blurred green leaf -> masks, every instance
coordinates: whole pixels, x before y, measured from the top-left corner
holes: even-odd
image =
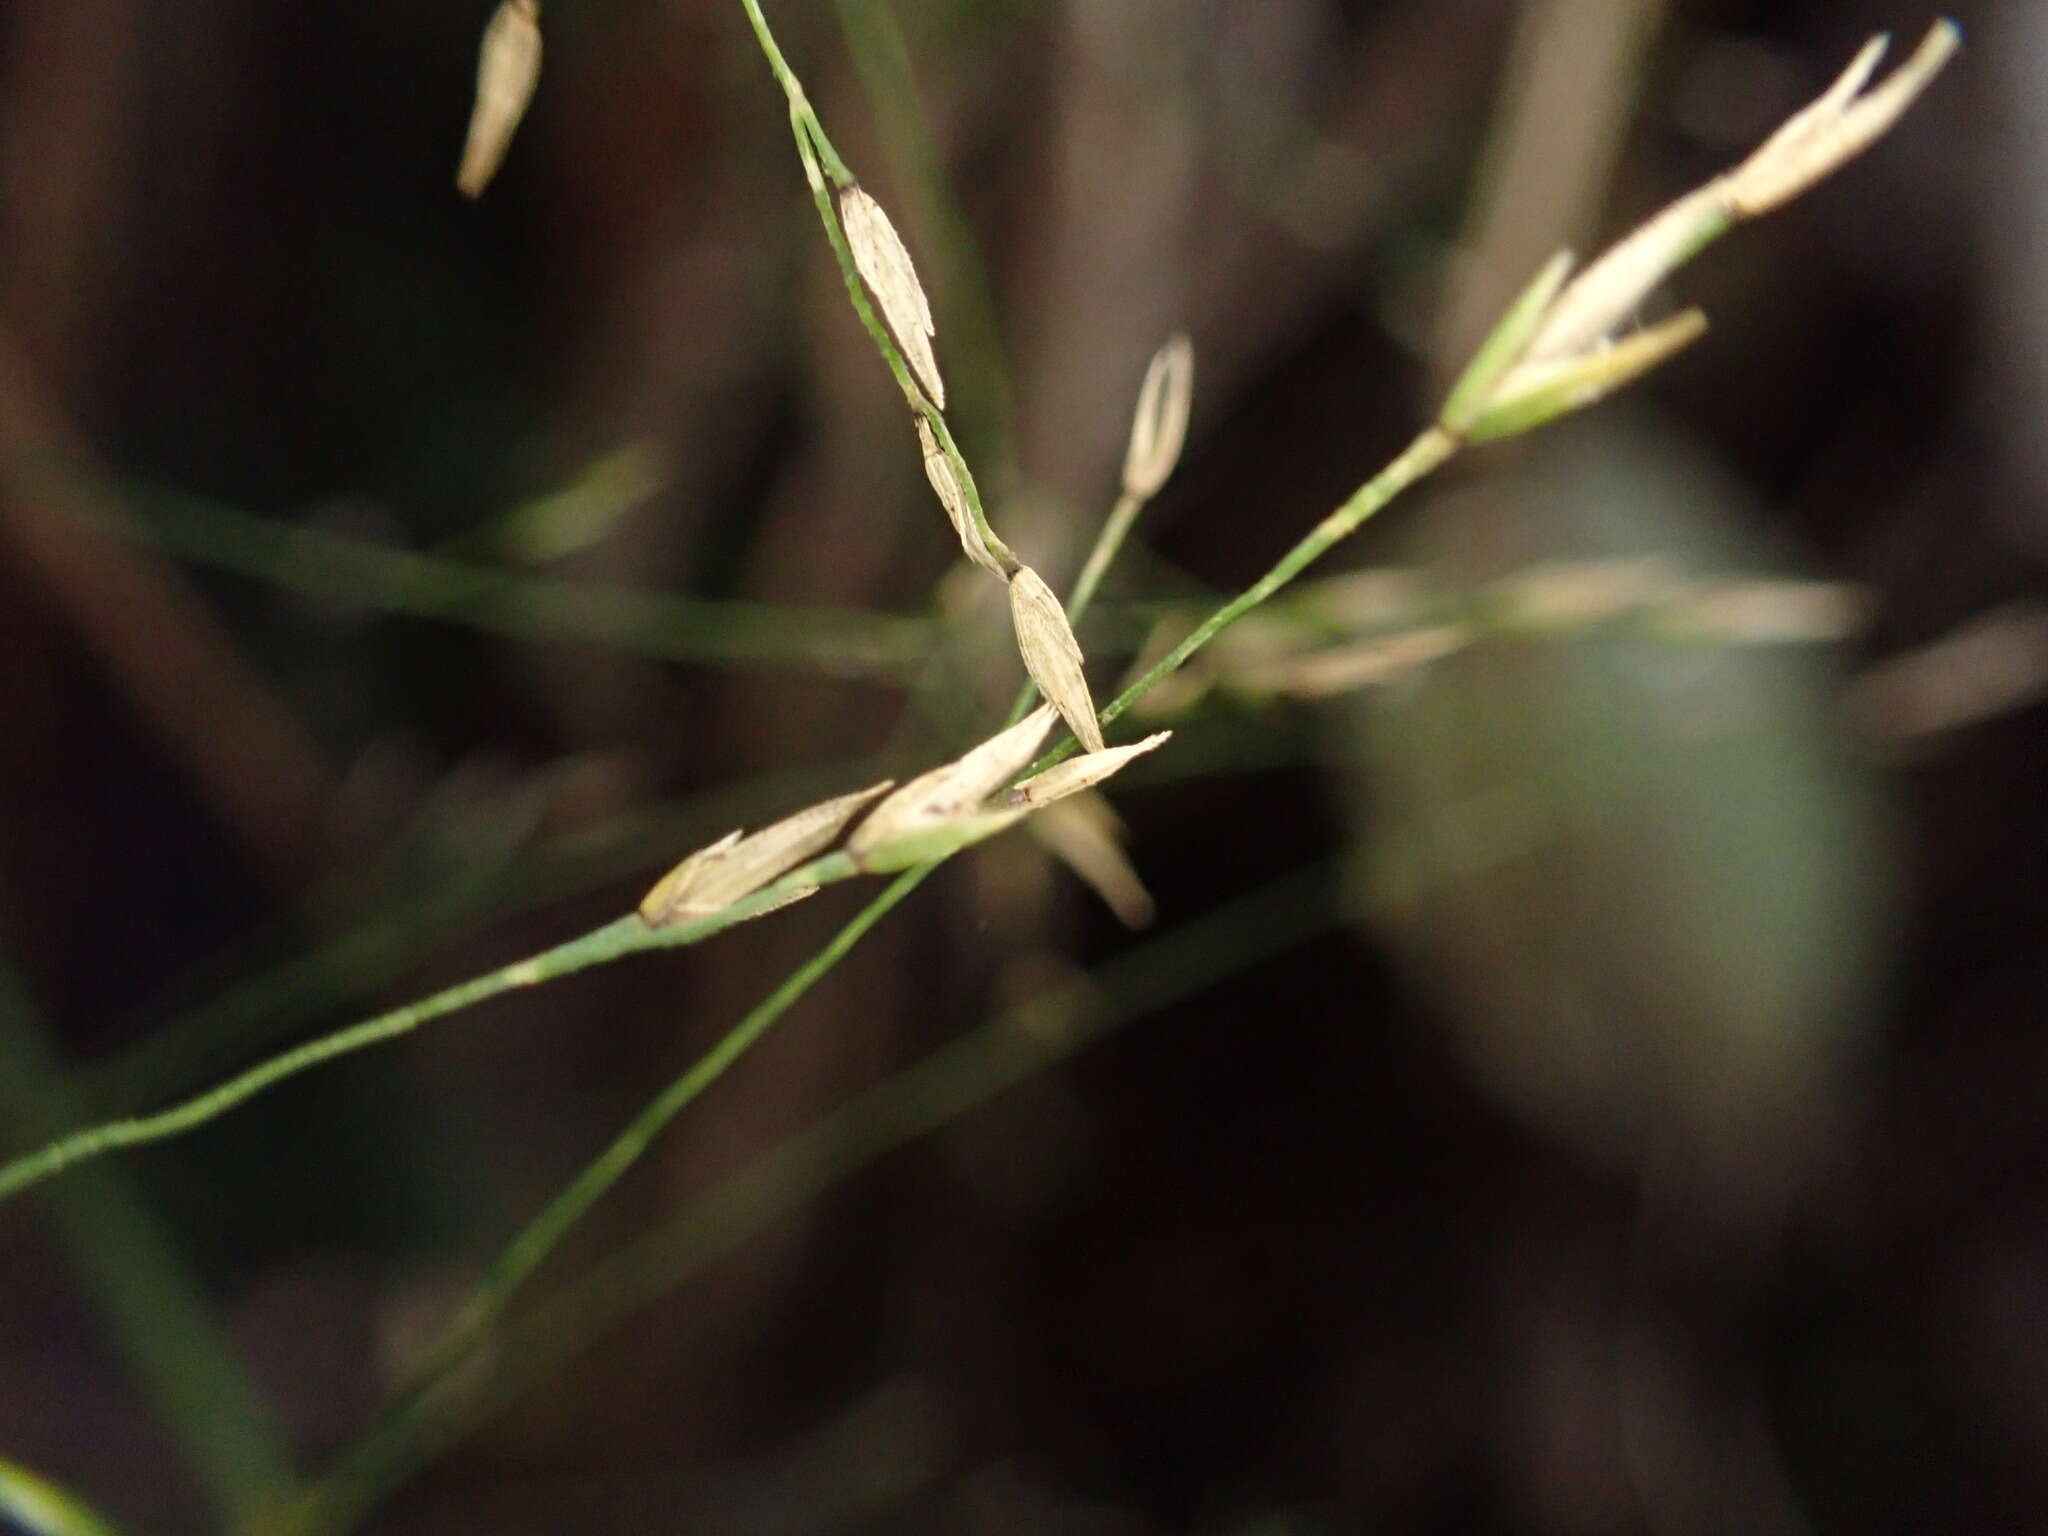
[[[67,1492],[6,1458],[0,1458],[0,1516],[25,1531],[28,1536],[117,1536],[116,1529]]]
[[[1571,1142],[1630,1160],[1652,1147],[1714,1177],[1748,1177],[1826,1104],[1838,1068],[1865,1028],[1888,883],[1886,839],[1872,775],[1838,736],[1829,656],[1811,647],[1674,646],[1640,616],[1486,642],[1438,665],[1412,687],[1360,698],[1353,707],[1372,772],[1360,880],[1419,972],[1447,1001],[1470,1060],[1494,1094]],[[1530,561],[1659,556],[1692,573],[1756,572],[1769,566],[1738,488],[1698,451],[1635,419],[1599,418],[1545,439],[1504,484],[1435,511],[1422,537],[1457,582]],[[1484,546],[1486,571],[1466,551]]]

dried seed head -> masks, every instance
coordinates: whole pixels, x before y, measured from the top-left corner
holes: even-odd
[[[1465,433],[1490,402],[1501,379],[1529,354],[1534,336],[1544,324],[1570,270],[1573,259],[1568,251],[1559,251],[1545,264],[1483,341],[1449,393],[1439,419],[1452,432]]]
[[[858,850],[849,845],[849,850],[864,871],[874,874],[889,874],[946,858],[1009,828],[1029,813],[1021,808],[973,812],[918,826],[904,826],[885,835],[866,840]]]
[[[958,795],[961,808],[981,802],[1007,785],[1035,756],[1051,727],[1054,711],[1051,705],[1040,705],[1026,716],[960,757],[945,770],[950,793]]]
[[[1875,607],[1870,592],[1844,583],[1788,580],[1758,580],[1706,584],[1681,597],[1660,615],[1662,627],[1685,636],[1703,635],[1733,643],[1766,644],[1837,641],[1850,638],[1869,623]]]
[[[1861,152],[1892,126],[1954,52],[1960,37],[1954,24],[1944,21],[1933,27],[1915,55],[1879,88],[1859,97],[1885,48],[1884,37],[1873,38],[1822,98],[1792,117],[1737,169],[1678,200],[1614,246],[1573,280],[1552,304],[1525,357],[1530,363],[1569,357],[1601,341],[1623,323],[1666,276],[1735,222],[1770,210],[1802,192]]]
[[[855,266],[875,301],[883,321],[915,379],[933,404],[943,410],[946,397],[932,345],[935,327],[928,299],[918,278],[908,250],[881,206],[859,186],[848,186],[838,193],[838,211]]]
[[[1001,576],[1002,568],[989,552],[975,524],[954,468],[936,439],[924,417],[920,414],[915,420],[926,476],[947,514],[969,559],[993,573]]]
[[[848,849],[859,858],[864,851],[911,830],[917,830],[982,809],[988,798],[1009,783],[1033,758],[1050,728],[1055,714],[1049,705],[1043,706],[958,759],[912,779],[879,804],[848,841]]]
[[[743,834],[736,828],[719,840],[692,853],[671,869],[645,896],[638,909],[640,916],[650,926],[661,926],[671,921],[670,915],[686,902],[702,871],[714,865],[737,844]]]
[[[1823,96],[1784,125],[1725,181],[1730,204],[1736,217],[1751,217],[1779,206],[1843,165],[1884,134],[1922,92],[1960,45],[1960,31],[1952,21],[1944,19],[1932,27],[1913,56],[1876,89],[1861,94],[1887,45],[1885,36],[1874,37]]]
[[[1083,655],[1062,607],[1048,585],[1029,566],[1019,566],[1011,575],[1009,585],[1014,631],[1027,671],[1089,752],[1102,751],[1103,739],[1083,669]]]
[[[1514,435],[1596,402],[1663,363],[1706,332],[1705,314],[1695,309],[1634,333],[1617,342],[1565,358],[1525,364],[1510,371],[1466,433],[1475,442]]]
[[[1661,362],[1696,336],[1705,322],[1693,314],[1635,333],[1610,346],[1608,340],[1667,276],[1735,223],[1770,210],[1799,194],[1858,154],[1891,127],[1952,55],[1960,39],[1955,24],[1943,20],[1932,29],[1914,56],[1879,87],[1859,96],[1884,49],[1884,38],[1872,39],[1825,95],[1789,120],[1740,167],[1679,199],[1616,244],[1561,288],[1563,258],[1552,264],[1496,328],[1455,387],[1442,415],[1444,426],[1477,440],[1519,432],[1597,399]]]
[[[1032,808],[1045,806],[1100,784],[1137,758],[1155,749],[1170,737],[1171,731],[1161,731],[1130,745],[1101,749],[1068,759],[1017,785],[1006,798],[1007,803]]]
[[[503,0],[487,25],[481,45],[475,101],[457,179],[458,188],[473,199],[481,195],[502,162],[513,135],[534,94],[541,65],[542,42],[538,24],[538,0]]]
[[[1490,592],[1499,605],[1499,625],[1517,632],[1542,633],[1576,630],[1671,601],[1683,587],[1683,576],[1676,562],[1663,554],[1584,560],[1539,562],[1492,583]]]
[[[1123,472],[1123,492],[1133,500],[1146,501],[1155,496],[1175,468],[1184,444],[1190,414],[1193,371],[1192,344],[1183,333],[1170,339],[1153,358],[1142,385],[1132,425]]]
[[[1330,697],[1366,687],[1388,684],[1464,647],[1472,638],[1472,631],[1465,625],[1440,625],[1377,637],[1351,645],[1320,650],[1301,656],[1260,665],[1247,671],[1240,680],[1251,686],[1311,698]]]
[[[1524,365],[1572,359],[1601,344],[1636,313],[1647,297],[1673,271],[1728,226],[1729,219],[1721,186],[1713,182],[1677,200],[1610,248],[1565,285],[1550,306],[1521,360]]]
[[[874,862],[884,848],[899,850],[911,839],[922,837],[954,822],[977,819],[987,813],[987,801],[1029,764],[1051,727],[1055,712],[1046,704],[957,759],[910,781],[879,804],[848,840],[847,850],[868,870],[886,867]],[[924,860],[914,857],[894,869]]]
[[[1104,901],[1126,928],[1148,927],[1156,915],[1156,904],[1123,848],[1123,826],[1109,802],[1098,794],[1077,794],[1034,813],[1029,824],[1032,835]]]
[[[869,788],[819,803],[742,839],[737,831],[684,859],[651,890],[638,908],[642,919],[651,927],[668,927],[717,912],[755,892],[834,842],[860,809],[893,787],[890,780]]]

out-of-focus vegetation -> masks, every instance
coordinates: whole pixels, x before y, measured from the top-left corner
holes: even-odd
[[[1177,736],[1116,785],[1127,871],[1102,813],[994,841],[941,869],[676,1122],[552,1258],[445,1412],[401,1394],[487,1263],[648,1098],[797,969],[873,892],[838,889],[705,945],[607,966],[281,1088],[191,1138],[73,1174],[0,1213],[0,1509],[32,1531],[97,1528],[64,1487],[135,1530],[276,1529],[291,1473],[336,1468],[331,1506],[390,1531],[2022,1530],[2048,1507],[2042,917],[2039,401],[2048,375],[2043,29],[2025,5],[1961,12],[1971,49],[1897,135],[1833,186],[1680,276],[1717,333],[1622,404],[1459,464],[1143,701]],[[452,187],[488,4],[393,8],[28,0],[0,21],[0,662],[9,714],[0,843],[0,1147],[176,1099],[276,1049],[607,923],[676,857],[723,831],[943,759],[987,733],[1020,677],[1005,606],[935,510],[898,397],[848,307],[738,0],[553,0],[539,94],[481,201]],[[1457,365],[1551,249],[1591,249],[1734,161],[1824,85],[1867,32],[1930,21],[1867,4],[903,1],[774,9],[783,42],[843,154],[902,225],[933,299],[952,424],[1006,541],[1064,590],[1114,500],[1132,399],[1154,347],[1185,329],[1202,361],[1190,448],[1081,625],[1098,694],[1263,570],[1427,421]],[[1155,922],[1131,934],[1069,870]]]

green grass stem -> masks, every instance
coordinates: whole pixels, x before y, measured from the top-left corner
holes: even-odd
[[[901,677],[915,672],[930,642],[930,623],[921,618],[689,598],[647,590],[586,585],[380,545],[321,529],[286,524],[189,496],[124,483],[112,489],[131,515],[112,524],[114,531],[144,540],[178,557],[334,601],[481,629],[532,642],[572,641],[598,644],[672,661],[806,666],[837,675]]]
[[[248,1374],[198,1281],[131,1182],[116,1169],[95,1169],[49,1193],[48,1212],[56,1236],[137,1382],[182,1450],[223,1519],[233,1520],[275,1501],[294,1478],[282,1426]],[[75,1109],[25,991],[8,969],[0,965],[0,1050],[8,1064],[0,1077],[0,1109],[14,1130],[40,1136],[54,1133]]]
[[[407,1394],[317,1484],[286,1530],[307,1536],[349,1529],[417,1468],[445,1453],[516,1397],[574,1360],[614,1326],[783,1217],[896,1149],[946,1123],[1118,1028],[1326,932],[1337,918],[1329,869],[1302,870],[1145,943],[1096,972],[1008,1011],[831,1112],[560,1291],[505,1335],[481,1381],[442,1377],[442,1391]],[[929,867],[903,875],[885,895],[899,899],[929,872]],[[806,986],[817,977],[829,950],[805,967]]]
[[[9,1198],[78,1164],[123,1149],[166,1139],[202,1126],[270,1088],[326,1062],[402,1036],[431,1021],[512,990],[537,985],[636,953],[697,943],[771,907],[803,887],[835,883],[859,873],[844,854],[830,854],[799,869],[719,913],[674,928],[652,929],[632,914],[565,943],[269,1058],[206,1092],[156,1114],[113,1121],[66,1135],[38,1150],[0,1165],[0,1201]]]

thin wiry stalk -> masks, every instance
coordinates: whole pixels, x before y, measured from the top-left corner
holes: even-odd
[[[1127,493],[1120,494],[1105,524],[1101,535],[1078,576],[1069,605],[1069,617],[1075,624],[1090,605],[1111,564],[1120,552],[1132,527],[1148,502]]]
[[[590,641],[669,660],[804,665],[839,674],[901,676],[914,672],[929,646],[930,624],[917,618],[696,599],[637,589],[588,586],[374,544],[319,529],[288,526],[182,494],[175,496],[143,487],[116,487],[134,515],[115,527],[179,556],[321,597],[479,628],[521,639]]]
[[[1308,567],[1406,489],[1438,468],[1458,451],[1460,440],[1436,426],[1421,432],[1402,453],[1323,520],[1251,586],[1220,607],[1163,658],[1101,710],[1104,725],[1120,717],[1157,684],[1172,674],[1231,624],[1281,591]],[[1071,755],[1079,743],[1070,737],[1035,762],[1029,772],[1039,772]]]
[[[858,873],[844,855],[828,855],[722,913],[671,930],[650,930],[632,916],[548,951],[275,1057],[198,1097],[159,1114],[90,1128],[0,1167],[0,1200],[49,1178],[78,1161],[173,1136],[202,1125],[279,1082],[326,1061],[407,1034],[421,1024],[517,987],[531,985],[643,950],[700,941],[761,910],[803,884],[823,885]],[[1265,601],[1400,492],[1442,464],[1459,446],[1451,435],[1432,427],[1421,434],[1400,456],[1326,518],[1253,585],[1219,610],[1103,710],[1103,720],[1112,721],[1238,618]],[[1071,738],[1032,766],[1035,773],[1070,755],[1078,743]]]
[[[1440,467],[1459,450],[1458,439],[1435,426],[1421,432],[1405,450],[1324,519],[1253,584],[1217,610],[1178,645],[1102,710],[1104,723],[1117,719],[1157,683],[1180,667],[1225,628],[1282,590],[1307,568],[1412,485]]]
[[[837,152],[809,103],[801,84],[783,55],[757,0],[741,0],[763,54],[787,97],[802,127],[810,136],[825,169],[837,186],[853,184],[854,177]]]
[[[0,1199],[52,1176],[70,1163],[127,1146],[171,1136],[207,1121],[265,1088],[329,1059],[408,1032],[423,1022],[500,992],[643,949],[696,941],[776,903],[801,884],[820,885],[856,874],[851,860],[837,853],[779,881],[723,913],[672,929],[650,930],[628,918],[536,957],[275,1057],[204,1095],[158,1115],[94,1127],[0,1167]],[[1297,575],[1405,489],[1441,465],[1462,445],[1459,435],[1434,425],[1292,548],[1261,579],[1218,610],[1099,714],[1111,723],[1236,620],[1283,589]],[[819,199],[820,211],[849,279],[856,307],[913,404],[921,400],[902,357],[868,307],[823,183],[823,172],[845,175],[794,77],[774,45],[756,0],[741,0],[788,97],[799,148]],[[1039,772],[1070,755],[1077,743],[1070,739],[1026,771]],[[958,460],[942,417],[926,408],[925,416]],[[1562,401],[1561,411],[1587,402]],[[972,480],[961,462],[963,483]]]
[[[50,1192],[51,1225],[85,1291],[92,1297],[117,1347],[224,1518],[234,1519],[268,1504],[290,1484],[293,1473],[284,1437],[274,1414],[246,1372],[198,1283],[129,1181],[110,1167]],[[0,1078],[0,1110],[16,1130],[46,1135],[72,1116],[71,1093],[49,1051],[28,997],[5,963],[0,962],[0,1049],[8,1063]],[[6,1525],[7,1498],[0,1489],[0,1525]]]
[[[559,1292],[509,1333],[493,1356],[493,1373],[478,1384],[444,1380],[442,1391],[404,1397],[317,1483],[287,1528],[297,1536],[349,1529],[418,1468],[449,1450],[506,1404],[577,1357],[606,1331],[780,1218],[904,1144],[935,1129],[1114,1030],[1315,937],[1334,921],[1330,871],[1313,869],[1295,873],[1141,945],[1093,974],[1013,1009],[826,1115]],[[909,891],[930,866],[901,877],[887,894]]]
[[[101,1114],[121,1112],[191,1086],[189,1063],[245,1060],[275,1047],[278,1038],[309,1015],[374,995],[473,922],[539,907],[638,873],[653,861],[649,850],[692,846],[722,830],[884,775],[887,766],[877,757],[817,765],[732,781],[683,803],[624,812],[535,851],[534,857],[472,861],[399,901],[385,900],[358,923],[327,936],[318,948],[245,972],[234,987],[167,1021],[124,1052],[77,1070],[72,1079],[80,1098]]]
[[[580,937],[390,1012],[319,1038],[271,1058],[185,1102],[152,1115],[115,1121],[78,1131],[0,1166],[0,1199],[8,1198],[77,1164],[123,1149],[166,1139],[200,1127],[272,1087],[325,1062],[410,1033],[423,1024],[511,990],[537,985],[636,953],[697,943],[788,898],[796,890],[844,881],[860,872],[844,854],[830,854],[785,876],[725,911],[672,928],[652,929],[632,914]]]
[[[886,914],[910,895],[938,865],[936,861],[904,872],[861,910],[841,931],[679,1077],[670,1083],[528,1224],[496,1260],[457,1317],[431,1347],[404,1396],[409,1399],[429,1390],[497,1323],[516,1292],[568,1232],[641,1157],[662,1129],[745,1053]],[[1084,570],[1085,589],[1078,583],[1069,605],[1075,614],[1083,613],[1142,504],[1125,495],[1104,525]],[[1028,692],[1012,712],[1013,724],[1028,706]]]
[[[409,1399],[432,1388],[498,1320],[515,1293],[581,1218],[637,1163],[668,1123],[723,1075],[885,915],[921,883],[925,871],[917,869],[899,877],[680,1076],[668,1083],[599,1154],[521,1231],[493,1263],[476,1291],[429,1350],[404,1396]]]
[[[940,257],[935,288],[947,310],[942,322],[951,343],[948,352],[964,437],[977,444],[986,461],[995,463],[997,483],[1006,483],[1014,466],[1011,438],[1012,386],[988,268],[973,231],[944,173],[940,153],[919,103],[917,85],[900,18],[890,0],[835,0],[835,10],[851,61],[876,124],[883,153],[919,222],[935,240]]]

